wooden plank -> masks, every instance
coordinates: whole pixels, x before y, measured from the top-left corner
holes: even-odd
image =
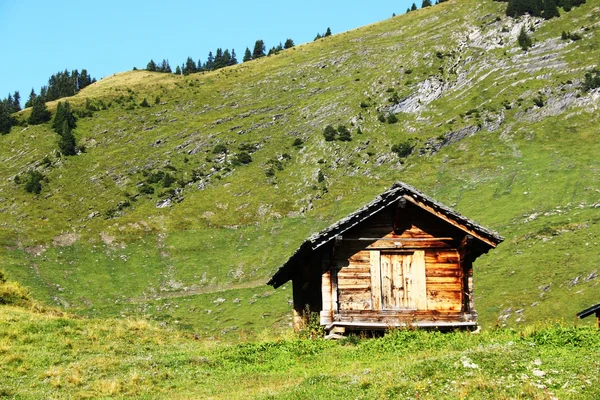
[[[340,304],[340,310],[342,311],[357,310],[370,310],[371,306],[370,299],[366,300],[368,301],[357,301],[353,302],[347,301]]]
[[[360,270],[361,271],[349,270],[345,269],[338,272],[338,277],[340,280],[343,279],[366,279],[370,281],[370,277],[371,277],[370,271],[366,271]]]
[[[338,282],[338,289],[341,290],[347,289],[362,288],[370,288],[370,278],[369,280],[365,279],[339,279]]]
[[[381,264],[381,278],[382,300],[382,309],[393,309],[392,284],[393,286],[393,275],[391,255],[389,254],[380,254]]]
[[[462,281],[461,277],[459,276],[457,277],[428,277],[426,278],[426,282],[428,287],[431,285],[441,284],[445,285],[446,284],[457,284],[461,285]]]
[[[426,279],[426,272],[424,255],[424,251],[415,251],[412,257],[413,265],[413,291],[414,305],[416,309],[421,310],[427,310]]]
[[[391,308],[396,309],[404,307],[408,307],[407,302],[404,279],[405,276],[404,271],[404,262],[410,258],[410,255],[402,255],[394,254],[390,256],[392,279],[392,295],[393,303]]]
[[[460,268],[458,263],[429,263],[431,264],[426,264],[427,269],[446,269],[459,270]]]
[[[381,310],[381,296],[382,292],[381,283],[380,255],[379,251],[373,251],[369,253],[370,257],[370,263],[371,285],[372,300],[371,302],[372,310]]]
[[[437,269],[427,268],[426,271],[426,277],[428,278],[445,277],[456,277],[460,279],[462,276],[462,272],[458,269]]]
[[[331,275],[330,271],[327,271],[322,274],[322,311],[330,311],[332,308],[331,300],[332,302],[331,293]]]
[[[459,257],[458,253],[454,250],[431,250],[426,252],[425,256],[425,260],[426,264],[435,263],[452,263],[459,264]]]
[[[433,283],[427,284],[427,291],[435,291],[439,292],[452,291],[458,291],[458,292],[462,291],[462,284],[461,282],[457,283],[438,283],[437,282]]]

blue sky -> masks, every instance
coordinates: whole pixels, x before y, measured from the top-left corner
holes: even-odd
[[[0,0],[0,23],[3,33],[0,42],[5,56],[0,64],[0,99],[19,90],[23,104],[33,87],[37,94],[41,86],[47,84],[48,77],[59,71],[86,68],[93,77],[100,79],[115,73],[130,70],[134,67],[144,68],[150,59],[157,61],[168,59],[173,70],[190,56],[195,60],[206,60],[209,51],[219,48],[234,48],[240,62],[246,47],[252,48],[257,39],[263,39],[268,49],[290,38],[297,44],[312,41],[318,32],[324,33],[328,26],[336,34],[404,13],[414,0],[326,1],[312,0],[300,1],[270,1],[247,2],[235,0],[214,2],[179,0],[154,1],[124,0],[83,1],[65,0],[56,1],[38,0]]]

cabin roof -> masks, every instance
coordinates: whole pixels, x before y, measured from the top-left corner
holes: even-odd
[[[472,235],[481,242],[491,248],[496,246],[505,239],[497,233],[478,224],[439,202],[434,200],[408,184],[401,182],[396,182],[386,191],[380,194],[376,198],[353,213],[335,223],[323,230],[310,236],[301,245],[270,279],[268,283],[276,288],[288,281],[291,277],[290,269],[302,258],[375,214],[385,208],[403,198],[444,220]]]
[[[597,312],[598,311],[600,311],[600,304],[597,304],[584,310],[576,314],[578,318],[582,319]]]

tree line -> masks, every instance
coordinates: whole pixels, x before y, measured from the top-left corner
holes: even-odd
[[[499,1],[503,1],[508,3],[506,15],[512,17],[516,17],[527,14],[537,17],[542,17],[546,19],[549,19],[560,16],[559,8],[562,8],[565,12],[569,12],[574,7],[576,7],[586,3],[586,0],[496,0]]]
[[[146,67],[146,71],[169,73],[174,73],[178,75],[187,75],[193,73],[217,70],[226,67],[235,65],[239,63],[235,50],[217,48],[215,52],[209,51],[206,61],[198,60],[196,63],[193,58],[189,57],[181,66],[177,65],[174,71],[171,67],[168,60],[164,59],[157,63],[152,58]],[[273,46],[267,53],[264,41],[260,39],[256,41],[252,52],[248,46],[245,50],[242,61],[246,62],[266,56],[276,54],[285,49],[291,48],[295,46],[294,41],[288,38],[282,45],[281,41],[277,46]],[[329,35],[331,33],[328,27]]]

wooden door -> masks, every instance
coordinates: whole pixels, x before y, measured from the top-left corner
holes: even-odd
[[[372,270],[372,299],[373,309],[391,310],[414,309],[427,309],[425,285],[425,267],[423,251],[416,251],[412,253],[388,253],[372,254],[378,261],[371,264]]]

